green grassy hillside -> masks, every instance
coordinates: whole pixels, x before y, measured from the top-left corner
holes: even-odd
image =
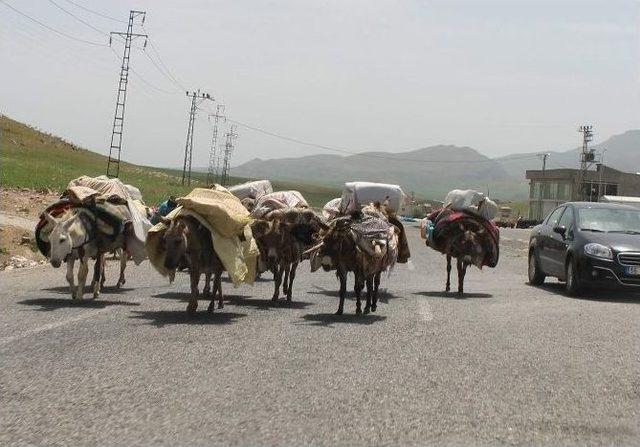
[[[1,187],[47,188],[59,191],[63,190],[71,179],[84,175],[95,176],[105,174],[107,157],[76,146],[58,137],[47,134],[4,116],[0,116],[0,126],[2,130],[0,138]],[[120,179],[124,182],[137,186],[142,192],[146,203],[154,204],[173,194],[180,196],[189,192],[193,187],[204,186],[206,174],[193,172],[191,187],[181,186],[181,171],[146,167],[121,162]],[[300,191],[312,206],[321,206],[332,198],[340,195],[340,190],[335,188],[290,182],[273,182],[276,190],[295,189]],[[244,178],[231,178],[231,185],[248,180]]]

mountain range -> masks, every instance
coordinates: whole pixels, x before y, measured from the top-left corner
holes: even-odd
[[[405,152],[369,152],[346,156],[331,154],[325,154],[265,160],[257,158],[231,169],[231,175],[242,177],[309,182],[330,186],[339,186],[348,181],[376,181],[403,185],[404,189],[425,197],[438,197],[455,188],[472,188],[488,192],[494,197],[504,199],[522,199],[527,196],[528,186],[525,179],[525,170],[541,168],[541,161],[536,152],[516,154],[491,159],[469,146],[438,145]],[[631,130],[591,146],[599,152],[605,149],[605,165],[628,172],[640,172],[640,130]],[[548,169],[563,167],[574,168],[578,166],[580,148],[570,150],[550,152],[547,164]]]

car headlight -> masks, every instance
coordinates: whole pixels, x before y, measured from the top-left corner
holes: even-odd
[[[601,244],[595,243],[589,243],[584,246],[584,250],[586,254],[594,257],[606,259],[613,259],[613,254],[611,249]]]

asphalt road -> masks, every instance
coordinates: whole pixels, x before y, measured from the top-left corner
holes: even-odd
[[[526,257],[519,239],[526,240],[526,231],[504,230],[501,258],[497,269],[469,270],[464,299],[443,292],[445,279],[444,257],[426,248],[411,228],[412,268],[401,266],[382,282],[386,291],[376,314],[354,316],[355,302],[347,301],[345,316],[335,317],[337,280],[331,273],[310,273],[304,263],[294,287],[294,303],[273,305],[270,301],[272,283],[264,280],[252,288],[224,285],[228,300],[224,309],[209,317],[202,301],[197,318],[189,320],[185,312],[188,287],[186,274],[171,286],[147,264],[127,269],[128,281],[124,290],[109,289],[96,301],[77,304],[68,295],[63,271],[46,266],[0,274],[0,444],[157,445],[277,445],[554,444],[640,444],[640,297],[601,292],[579,299],[565,297],[558,283],[535,289],[526,284]],[[116,281],[116,263],[110,263],[107,284]]]

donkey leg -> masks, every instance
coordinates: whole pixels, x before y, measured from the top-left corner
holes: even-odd
[[[94,272],[92,281],[93,299],[95,299],[99,296],[102,283],[101,279],[104,272],[105,254],[98,252],[94,266]]]
[[[287,289],[287,301],[291,301],[292,299],[292,291],[293,283],[295,279],[297,266],[298,264],[299,263],[295,262],[290,265],[290,269],[289,282]]]
[[[377,310],[377,306],[379,287],[381,275],[381,272],[379,272],[375,274],[374,279],[374,287],[373,294],[372,298],[371,311],[374,312]]]
[[[361,304],[361,294],[364,287],[364,280],[360,275],[356,274],[355,277],[355,286],[354,288],[356,296],[356,314],[360,314],[362,313]]]
[[[366,303],[364,311],[365,314],[368,314],[371,310],[372,304],[373,282],[373,277],[368,277],[366,280]]]
[[[126,282],[125,276],[124,273],[126,268],[127,260],[127,253],[122,249],[119,250],[120,254],[120,274],[116,287],[119,288],[123,286]]]
[[[222,271],[216,273],[214,283],[214,298],[215,296],[215,292],[217,291],[219,299],[218,300],[218,308],[221,309],[224,307],[223,299],[222,284],[221,279]]]
[[[80,259],[80,264],[78,272],[78,283],[77,285],[75,299],[82,300],[84,292],[84,288],[85,286],[88,273],[88,257],[84,257]]]
[[[191,296],[187,307],[187,311],[189,315],[193,316],[197,310],[199,293],[198,286],[200,277],[200,273],[199,266],[192,265],[190,269]]]
[[[76,290],[75,291],[74,271],[73,271],[75,260],[73,257],[70,257],[67,262],[67,268],[66,279],[70,287],[72,298],[75,298]]]
[[[280,287],[282,282],[282,278],[283,270],[285,266],[280,264],[276,264],[273,271],[274,275],[274,293],[272,297],[272,301],[277,301],[279,297]]]
[[[284,295],[288,296],[289,279],[290,275],[291,265],[290,263],[284,263],[284,274],[282,286],[282,291]]]
[[[211,295],[211,282],[212,272],[210,271],[206,271],[204,275],[205,277],[204,286],[202,292],[203,296],[207,296]],[[215,294],[215,289],[214,292]]]
[[[458,276],[458,294],[463,296],[464,292],[464,277],[465,279],[467,265],[461,260],[458,260],[457,264]]]
[[[446,258],[447,262],[446,268],[447,274],[447,278],[445,291],[448,292],[450,291],[450,285],[451,265],[451,256],[447,254]]]
[[[339,303],[339,307],[335,315],[342,315],[344,310],[344,304],[346,293],[346,288],[347,276],[346,272],[338,272],[337,275],[339,279],[340,283],[340,293],[339,291],[340,298]]]
[[[100,278],[100,284],[101,288],[105,286],[104,285],[106,280],[105,272],[106,270],[105,268],[106,260],[106,256],[103,256],[101,262],[101,266]]]

